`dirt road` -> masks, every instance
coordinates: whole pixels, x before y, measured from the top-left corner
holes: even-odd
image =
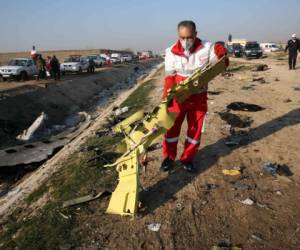
[[[300,200],[299,196],[300,186],[299,150],[300,144],[300,91],[296,91],[300,84],[300,69],[288,71],[286,62],[265,59],[261,61],[242,62],[248,64],[238,65],[232,71],[233,75],[219,76],[209,84],[209,111],[200,149],[195,160],[196,174],[189,174],[179,168],[166,174],[158,171],[162,160],[161,148],[151,152],[146,175],[141,176],[142,184],[145,190],[142,195],[143,208],[138,218],[133,221],[129,218],[104,214],[109,199],[98,200],[74,209],[75,222],[68,230],[60,232],[69,235],[56,242],[63,249],[211,249],[214,245],[238,246],[244,249],[300,249]],[[20,228],[14,235],[17,239],[41,239],[52,236],[50,227],[46,231],[45,236],[41,236],[43,224],[51,222],[40,220],[40,229],[38,237],[35,232]],[[155,88],[151,90],[149,110],[159,102],[162,90],[163,73],[159,73],[154,83]],[[230,109],[226,106],[235,102],[241,102],[259,105],[260,111],[249,111],[233,110],[242,106],[231,104]],[[281,164],[281,170],[273,176],[263,171],[263,165],[268,162]],[[257,62],[268,64],[269,70],[258,72],[250,71]],[[179,143],[179,156],[185,139],[186,124],[184,124]],[[222,171],[227,169],[240,170],[240,174],[233,176],[224,175]],[[159,232],[150,231],[147,226],[152,223],[160,223]],[[45,204],[48,196],[44,195],[33,205]],[[69,216],[60,220],[70,220]]]
[[[20,92],[25,89],[31,87],[39,87],[44,88],[48,86],[46,85],[56,84],[62,82],[62,81],[71,80],[88,76],[90,74],[86,72],[79,74],[68,74],[61,76],[61,80],[55,81],[52,79],[38,80],[32,79],[25,81],[12,81],[14,80],[2,81],[0,83],[0,93],[3,93],[15,91],[19,90],[19,92]],[[106,71],[111,69],[111,67],[105,67],[101,68],[96,68],[95,70],[96,74],[98,72]]]

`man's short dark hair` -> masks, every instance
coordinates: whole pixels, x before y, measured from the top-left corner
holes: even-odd
[[[193,21],[189,20],[185,20],[183,21],[182,21],[178,24],[177,29],[179,30],[180,27],[186,27],[191,28],[195,33],[196,31],[196,25]]]

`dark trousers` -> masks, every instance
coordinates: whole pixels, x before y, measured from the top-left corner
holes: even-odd
[[[59,80],[60,78],[60,70],[52,70],[52,76],[55,80]]]
[[[94,73],[95,71],[95,67],[93,66],[89,66],[88,70],[90,74],[91,73]]]
[[[38,73],[38,79],[45,79],[46,77],[46,71],[44,70],[39,70]]]
[[[289,64],[289,68],[291,69],[295,69],[296,65],[297,58],[297,54],[289,54],[289,60],[288,58]]]

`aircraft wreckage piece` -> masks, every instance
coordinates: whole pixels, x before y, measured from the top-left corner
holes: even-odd
[[[19,135],[18,135],[16,139],[23,141],[29,141],[33,137],[37,130],[38,130],[45,124],[45,120],[49,119],[48,118],[47,116],[43,111],[41,114],[33,123],[29,128],[25,130]]]
[[[140,190],[139,175],[139,168],[142,164],[144,158],[148,147],[153,144],[169,129],[173,126],[176,117],[176,113],[172,113],[168,111],[168,104],[170,100],[174,98],[180,103],[184,101],[190,96],[200,91],[215,77],[226,69],[225,56],[213,65],[209,64],[204,68],[198,70],[188,78],[172,88],[165,99],[161,101],[160,105],[154,108],[153,112],[145,116],[143,115],[143,111],[138,112],[116,125],[113,131],[123,133],[125,137],[121,143],[117,146],[117,150],[124,154],[114,163],[104,167],[111,167],[115,166],[119,176],[119,182],[115,190],[112,194],[106,213],[114,214],[136,216],[138,208],[138,194]]]
[[[84,115],[85,119],[78,127],[72,127],[61,133],[51,137],[48,139],[40,141],[25,144],[0,150],[0,170],[9,167],[20,166],[38,163],[42,162],[46,160],[54,154],[65,145],[76,137],[90,125],[90,115],[84,112],[80,112],[81,115]]]

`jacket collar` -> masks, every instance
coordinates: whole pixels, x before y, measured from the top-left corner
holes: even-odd
[[[179,56],[181,56],[186,57],[184,53],[184,49],[181,44],[179,40],[178,40],[173,46],[171,50],[172,52],[173,53]],[[198,38],[196,38],[195,42],[191,48],[190,49],[190,54],[197,52],[199,50],[204,47],[201,40]]]

